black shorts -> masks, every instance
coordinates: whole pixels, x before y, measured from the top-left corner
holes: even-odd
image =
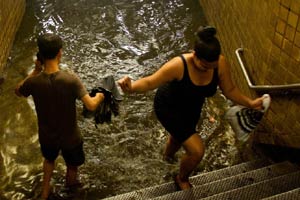
[[[55,161],[59,154],[60,150],[61,150],[62,155],[66,163],[67,164],[73,166],[79,166],[83,164],[85,160],[85,157],[83,149],[83,142],[77,146],[72,149],[67,149],[55,148],[51,148],[41,145],[41,151],[44,158],[50,161]]]
[[[175,111],[177,109],[171,109],[173,110],[167,109],[157,109],[156,107],[155,111],[157,118],[163,126],[177,142],[182,143],[186,140],[191,136],[196,133],[196,126],[199,119],[199,117],[191,117],[190,115]]]

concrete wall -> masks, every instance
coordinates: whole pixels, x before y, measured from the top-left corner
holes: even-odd
[[[10,51],[14,41],[15,35],[22,20],[22,16],[23,16],[25,10],[26,0],[0,0],[0,79]]]
[[[223,52],[230,62],[232,69],[232,75],[236,83],[243,92],[253,97],[261,95],[248,87],[238,63],[234,51],[241,46],[245,49],[243,58],[249,75],[255,85],[276,85],[296,83],[300,83],[300,0],[199,0],[208,22],[217,27],[219,39],[222,43]],[[258,128],[255,134],[255,138],[258,142],[300,148],[300,95],[296,94],[274,95],[272,97],[272,103],[269,111]]]

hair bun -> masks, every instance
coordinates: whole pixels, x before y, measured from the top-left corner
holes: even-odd
[[[211,39],[215,36],[216,32],[217,32],[215,27],[211,26],[201,26],[198,28],[197,35],[198,37],[203,40],[206,41]]]

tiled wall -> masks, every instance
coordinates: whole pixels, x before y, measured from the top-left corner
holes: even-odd
[[[26,0],[0,0],[0,78],[3,71],[3,69],[6,63],[7,59],[8,56],[13,43],[15,35],[20,24],[24,13],[25,9]]]
[[[235,53],[236,48],[244,47],[243,59],[249,75],[254,85],[280,85],[296,83],[300,83],[300,0],[225,0],[221,1],[217,0],[199,0],[209,23],[217,27],[218,32],[218,36],[222,43],[222,50],[230,63],[232,68],[232,75],[236,83],[243,92],[253,97],[260,95],[260,94],[249,88],[240,68]],[[256,131],[255,138],[258,142],[300,148],[300,92],[298,93],[278,93],[272,95],[272,103],[269,111]]]

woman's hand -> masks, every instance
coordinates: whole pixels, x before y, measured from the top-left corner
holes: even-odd
[[[260,97],[258,98],[257,98],[253,100],[249,103],[250,107],[251,108],[259,110],[265,109],[263,107],[263,99],[266,97]]]
[[[123,92],[127,93],[132,92],[132,86],[130,77],[126,76],[125,77],[117,81],[117,82],[123,91]]]

